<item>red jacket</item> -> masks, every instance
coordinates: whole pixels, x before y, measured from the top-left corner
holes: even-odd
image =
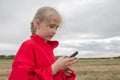
[[[52,75],[52,71],[51,66],[56,60],[56,58],[55,58],[53,53],[53,49],[57,47],[58,43],[57,41],[50,41],[46,42],[41,38],[37,35],[35,34],[36,35],[32,35],[30,39],[24,42],[23,43],[17,53],[15,57],[13,62],[12,69],[11,73],[9,77],[9,80],[75,80],[75,76],[74,72],[68,77],[64,74],[64,70],[61,70],[56,73],[58,74]]]

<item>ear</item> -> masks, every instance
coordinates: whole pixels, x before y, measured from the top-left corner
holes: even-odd
[[[40,24],[40,20],[39,19],[35,19],[34,22],[34,24],[37,28]]]

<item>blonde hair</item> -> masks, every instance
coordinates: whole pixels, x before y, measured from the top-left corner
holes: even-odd
[[[41,7],[43,8],[39,8],[36,13],[32,22],[31,23],[31,33],[34,34],[36,33],[36,27],[35,27],[33,22],[34,22],[35,19],[38,19],[42,22],[50,22],[50,18],[51,20],[50,16],[55,15],[57,15],[57,18],[58,16],[61,22],[61,17],[59,13],[53,8],[49,7]]]

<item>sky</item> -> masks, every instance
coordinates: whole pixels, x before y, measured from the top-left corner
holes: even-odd
[[[52,7],[54,8],[61,14],[63,21],[61,28],[54,37],[53,40],[58,40],[59,42],[59,46],[54,50],[55,56],[68,56],[77,50],[79,53],[76,57],[82,58],[86,58],[107,57],[113,57],[120,56],[120,0],[0,0],[0,51],[0,55],[15,55],[21,44],[30,37],[31,34],[30,29],[30,24],[38,8],[46,6]]]

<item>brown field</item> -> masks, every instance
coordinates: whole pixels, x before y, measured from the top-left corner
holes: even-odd
[[[77,80],[120,80],[120,59],[111,59],[113,60],[109,59],[80,59],[79,61],[72,66],[75,71],[77,75]],[[0,80],[8,80],[8,76],[10,72],[11,68],[11,64],[12,60],[10,60],[0,59]]]

